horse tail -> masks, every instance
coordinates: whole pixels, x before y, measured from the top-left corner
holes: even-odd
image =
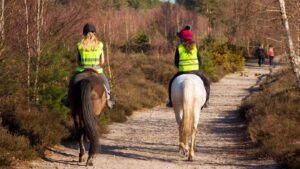
[[[183,114],[181,126],[181,138],[184,140],[181,140],[185,143],[187,143],[189,136],[191,135],[193,122],[193,116],[192,116],[194,104],[193,100],[195,99],[191,95],[193,91],[192,89],[194,88],[190,88],[194,85],[189,81],[187,80],[183,82],[182,88],[182,92],[183,100],[182,98],[183,104]]]
[[[98,151],[100,146],[99,143],[99,134],[98,132],[96,119],[95,119],[93,111],[93,106],[91,98],[91,91],[92,87],[90,81],[86,79],[85,79],[83,80],[82,80],[80,85],[81,91],[81,99],[82,103],[81,108],[82,108],[81,115],[83,119],[84,124],[85,132],[87,136],[90,141],[90,145],[91,147],[89,153],[90,154],[94,154]]]

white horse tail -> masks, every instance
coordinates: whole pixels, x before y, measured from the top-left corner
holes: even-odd
[[[185,80],[182,85],[182,92],[183,100],[182,98],[183,104],[183,119],[181,123],[181,138],[183,143],[188,144],[188,139],[190,136],[192,132],[193,119],[194,103],[194,98],[192,95],[194,90],[193,89],[193,84],[191,81],[187,80]]]

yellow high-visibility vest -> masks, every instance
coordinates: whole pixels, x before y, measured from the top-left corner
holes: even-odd
[[[90,51],[83,50],[80,41],[78,44],[77,42],[77,47],[80,54],[80,64],[76,69],[77,72],[82,72],[86,69],[93,69],[97,71],[99,73],[103,73],[103,68],[99,65],[100,59],[101,54],[102,56],[103,48],[103,43],[101,42],[100,41],[98,47],[96,50]]]
[[[190,71],[199,70],[199,63],[197,55],[197,50],[196,46],[189,52],[187,52],[185,48],[181,43],[178,47],[179,55],[179,72],[185,72]]]

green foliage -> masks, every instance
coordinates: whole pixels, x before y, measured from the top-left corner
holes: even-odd
[[[40,78],[39,86],[41,86],[39,91],[40,99],[40,104],[47,107],[50,111],[55,112],[59,112],[64,115],[69,111],[61,106],[60,101],[67,93],[68,80],[72,72],[75,70],[73,66],[75,62],[74,57],[75,59],[75,53],[68,50],[61,43],[55,50],[55,52],[44,55],[41,59],[41,65],[45,68],[41,70],[39,74],[39,80]]]
[[[212,26],[216,24],[216,21],[218,17],[222,12],[222,8],[223,6],[224,8],[225,2],[218,0],[178,0],[175,2],[186,7],[187,9],[196,11],[203,15],[207,16],[209,19],[209,21]]]
[[[159,0],[112,0],[114,7],[117,7],[115,8],[120,9],[122,7],[126,6],[137,9],[140,8],[141,8],[145,9],[150,8],[158,4],[159,4]]]
[[[1,131],[3,126],[9,130],[0,141],[0,144],[8,144],[4,147],[1,146],[1,150],[0,159],[1,165],[9,165],[12,159],[20,159],[24,160],[36,157],[43,152],[44,148],[60,142],[62,138],[67,137],[70,133],[68,127],[69,121],[66,117],[68,110],[60,105],[60,100],[66,93],[68,79],[73,69],[71,64],[74,63],[74,54],[65,48],[64,45],[58,45],[54,52],[42,56],[40,62],[40,68],[38,85],[39,103],[31,106],[31,112],[28,111],[28,104],[27,100],[28,96],[28,92],[27,88],[22,87],[27,76],[22,66],[14,64],[15,60],[15,57],[10,57],[11,59],[1,63],[3,67],[6,71],[0,76],[1,80],[6,81],[6,87],[1,86],[1,89],[9,89],[7,90],[0,90],[1,94],[0,101],[1,117],[2,121],[1,126]],[[31,67],[31,71],[34,72],[34,67]],[[16,68],[21,71],[16,72]],[[33,59],[33,63],[37,62]],[[35,77],[33,73],[31,77]],[[11,138],[11,142],[7,141]]]
[[[212,81],[216,81],[222,77],[226,74],[235,72],[241,70],[245,64],[244,53],[242,49],[235,46],[229,45],[225,43],[226,44],[222,44],[218,43],[214,38],[208,37],[202,41],[204,45],[201,48],[203,49],[201,53],[203,65],[201,67],[202,70],[207,73],[210,78]]]
[[[300,121],[300,94],[295,82],[294,76],[291,70],[286,70],[273,76],[269,76],[261,85],[261,91],[252,95],[244,102],[240,109],[241,115],[243,117],[247,120],[248,124],[247,129],[249,137],[252,141],[260,145],[262,154],[270,155],[276,158],[280,163],[284,165],[283,168],[300,168],[300,147],[299,143],[300,135],[299,131]]]
[[[128,5],[127,0],[113,0],[113,4],[115,8],[116,7],[118,9],[119,9],[124,6],[127,6]]]
[[[143,31],[139,31],[126,46],[123,47],[123,51],[125,51],[127,48],[127,51],[132,51],[137,53],[142,52],[146,52],[150,50],[150,47],[148,35]]]

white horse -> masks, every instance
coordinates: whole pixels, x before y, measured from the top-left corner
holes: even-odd
[[[173,104],[176,120],[179,126],[179,152],[187,156],[189,161],[192,161],[194,158],[195,142],[195,138],[198,124],[200,116],[201,108],[204,104],[206,100],[206,91],[203,82],[199,76],[192,74],[184,74],[175,78],[172,84],[171,89],[171,97]],[[189,147],[189,143],[191,144]]]

